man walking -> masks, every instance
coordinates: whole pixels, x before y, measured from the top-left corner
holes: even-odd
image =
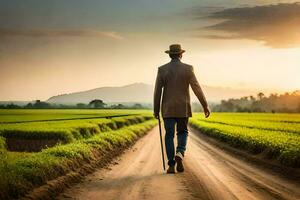
[[[171,61],[163,66],[159,67],[155,85],[154,98],[154,117],[159,118],[160,107],[162,107],[162,116],[164,121],[164,125],[166,133],[165,138],[165,143],[169,167],[166,173],[175,173],[175,164],[177,164],[176,168],[178,172],[184,172],[183,160],[187,142],[188,131],[187,127],[188,123],[188,118],[192,116],[190,100],[189,87],[190,84],[193,91],[199,100],[204,110],[205,117],[209,117],[210,113],[205,97],[194,73],[192,66],[181,62],[182,54],[186,51],[182,49],[180,44],[173,44],[168,48],[170,49],[164,52],[170,55]],[[176,125],[177,141],[176,156],[175,154],[174,139],[175,127]],[[161,104],[161,95],[163,96]]]

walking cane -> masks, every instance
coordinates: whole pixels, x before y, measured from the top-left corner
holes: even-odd
[[[158,117],[159,127],[160,136],[161,148],[162,155],[163,167],[164,171],[165,169],[165,161],[164,157],[163,144],[162,136],[161,125],[160,117]]]

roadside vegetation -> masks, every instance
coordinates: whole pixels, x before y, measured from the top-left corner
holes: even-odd
[[[153,119],[150,112],[143,111],[127,111],[128,116],[112,117],[112,113],[101,110],[90,112],[76,110],[76,114],[83,115],[87,118],[90,114],[93,116],[99,114],[100,118],[106,115],[110,118],[75,119],[69,121],[68,117],[58,121],[40,122],[19,122],[20,119],[15,119],[15,123],[10,122],[0,124],[0,186],[1,190],[0,199],[6,199],[19,198],[35,188],[45,184],[49,181],[65,175],[82,167],[83,165],[94,162],[106,162],[101,160],[105,157],[111,159],[117,154],[130,145],[141,136],[147,133],[150,129],[156,125],[156,120]],[[30,147],[26,147],[28,151],[11,151],[8,147],[8,143],[12,138],[21,141],[23,145],[30,141],[27,145],[34,146],[42,141],[48,141],[38,149],[30,152]],[[58,141],[50,147],[45,144],[52,140]],[[71,117],[73,111],[65,113]],[[19,143],[12,143],[9,145],[15,145]],[[49,112],[56,112],[54,109]],[[19,115],[22,119],[25,116]],[[118,113],[115,109],[114,114]]]
[[[278,160],[281,164],[297,168],[300,167],[300,114],[253,114],[231,113],[214,113],[208,120],[197,114],[190,120],[190,124],[195,128],[205,134],[216,138],[231,145],[231,146],[244,149],[254,154],[258,154],[263,153],[266,158]]]

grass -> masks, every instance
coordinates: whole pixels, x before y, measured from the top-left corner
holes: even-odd
[[[214,113],[209,119],[205,119],[201,116],[197,115],[190,119],[190,124],[197,129],[198,129],[203,133],[209,135],[236,147],[245,149],[252,153],[256,154],[264,152],[268,158],[277,159],[279,160],[281,164],[294,167],[300,167],[300,137],[299,133],[300,121],[300,115],[294,114],[254,114]]]
[[[95,159],[93,156],[95,151],[100,152],[103,154],[108,154],[113,150],[117,148],[124,148],[135,141],[138,137],[143,135],[153,127],[157,123],[156,120],[150,119],[134,125],[128,126],[115,130],[111,130],[98,134],[86,139],[78,140],[68,144],[62,144],[51,148],[45,149],[37,153],[5,153],[0,160],[0,186],[2,191],[2,195],[0,198],[18,198],[34,188],[65,174],[79,167],[83,160],[86,162]]]
[[[69,143],[79,139],[87,138],[104,131],[112,130],[120,128],[126,126],[142,122],[152,117],[148,114],[140,115],[129,116],[123,117],[117,117],[109,119],[87,119],[73,120],[61,121],[39,122],[18,123],[6,124],[0,124],[0,136],[7,138],[27,139],[40,140],[48,140],[52,139],[57,140],[63,143]]]
[[[6,152],[6,149],[5,138],[4,138],[0,136],[0,155]]]

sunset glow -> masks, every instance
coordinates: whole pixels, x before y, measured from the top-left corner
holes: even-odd
[[[85,3],[79,1],[69,4],[65,1],[51,1],[43,2],[31,0],[24,3],[17,1],[2,1],[0,10],[3,14],[0,21],[0,100],[23,100],[46,99],[54,95],[85,90],[105,86],[117,86],[139,82],[154,84],[157,67],[170,60],[164,52],[171,43],[180,43],[186,51],[183,61],[193,65],[201,83],[208,86],[237,88],[252,91],[277,92],[292,91],[300,89],[300,29],[298,25],[300,21],[300,5],[290,1],[194,1],[170,0],[162,2],[158,1],[134,1],[130,3],[123,1],[85,1]],[[256,13],[254,17],[250,15]]]

